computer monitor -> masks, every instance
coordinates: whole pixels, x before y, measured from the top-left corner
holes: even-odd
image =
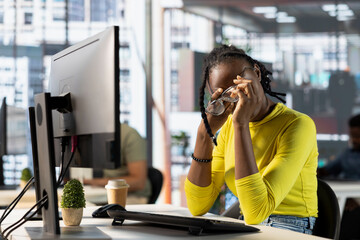
[[[35,95],[34,99],[35,105],[32,112],[34,118],[30,118],[31,125],[35,126],[35,136],[31,141],[36,141],[37,151],[33,161],[38,161],[39,173],[35,180],[39,183],[37,191],[41,198],[46,195],[48,199],[46,205],[42,210],[42,216],[44,225],[43,232],[54,234],[60,234],[57,191],[57,183],[55,177],[55,158],[60,158],[61,153],[60,138],[78,136],[78,153],[79,157],[76,166],[85,167],[100,167],[113,168],[120,165],[120,156],[119,151],[120,147],[119,94],[119,29],[116,25],[98,34],[72,46],[56,54],[52,58],[50,81],[50,93],[43,93]],[[71,148],[67,146],[65,160],[69,159]]]
[[[7,116],[7,111],[6,98],[3,98],[2,101],[0,112],[0,185],[3,186],[4,184],[4,175],[3,160],[3,156],[7,154]]]
[[[18,107],[12,106],[7,104],[7,100],[5,96],[2,100],[0,112],[0,189],[13,189],[17,186],[15,184],[11,185],[8,184],[9,179],[6,179],[4,165],[4,155],[15,155],[26,154],[27,146],[27,140],[26,136],[27,126],[27,119],[25,109]]]
[[[108,168],[110,169],[120,167],[119,155],[120,137],[120,123],[119,116],[120,112],[119,107],[120,103],[119,90],[119,44],[118,27],[111,27],[106,30],[94,36],[88,38],[54,55],[51,60],[51,68],[49,84],[51,96],[59,96],[70,92],[71,96],[72,111],[68,113],[61,113],[57,111],[52,112],[55,143],[55,149],[56,165],[59,165],[61,148],[60,141],[61,137],[78,136],[78,152],[75,156],[72,166],[97,168],[99,169]],[[70,156],[70,147],[65,154],[65,160]]]

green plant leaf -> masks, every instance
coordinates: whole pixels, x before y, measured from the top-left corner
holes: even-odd
[[[31,171],[29,168],[24,168],[21,173],[21,177],[20,179],[27,182],[28,181],[29,181],[32,176],[32,172]]]
[[[72,179],[66,183],[63,190],[63,196],[62,194],[60,205],[61,203],[61,208],[84,208],[86,205],[84,190],[82,184],[76,179]]]

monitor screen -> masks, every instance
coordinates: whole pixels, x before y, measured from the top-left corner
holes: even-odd
[[[7,153],[7,131],[7,111],[6,98],[3,98],[2,101],[0,112],[0,156],[6,155]]]
[[[27,153],[27,144],[28,138],[27,140],[28,122],[27,113],[24,108],[7,105],[7,115],[6,119],[7,123],[7,155],[18,155]]]
[[[6,102],[6,98],[3,98],[2,101],[0,112],[0,186],[4,185],[4,175],[3,160],[3,156],[7,154],[7,129],[6,115],[7,109]]]
[[[78,136],[78,151],[75,155],[72,166],[98,168],[115,168],[120,166],[119,153],[120,146],[119,93],[119,30],[117,26],[113,26],[98,34],[88,38],[54,55],[51,60],[51,68],[49,85],[51,96],[60,96],[69,92],[71,96],[72,111],[68,113],[62,113],[52,110],[56,164],[59,165],[61,148],[60,143],[60,137]],[[66,160],[70,155],[70,146],[64,155]]]

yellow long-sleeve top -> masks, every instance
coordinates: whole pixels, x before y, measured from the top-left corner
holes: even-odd
[[[250,122],[249,126],[255,157],[259,172],[235,181],[235,173],[234,132],[231,114],[221,129],[217,139],[219,145],[213,149],[212,174],[212,181],[210,185],[205,187],[197,186],[186,179],[185,188],[188,208],[193,215],[203,215],[211,208],[219,193],[221,188],[225,181],[230,190],[238,197],[241,211],[247,224],[259,224],[271,214],[286,215],[301,217],[317,216],[317,182],[316,173],[318,156],[315,125],[311,118],[306,115],[288,108],[281,103],[277,103],[273,111],[262,120],[257,122]]]

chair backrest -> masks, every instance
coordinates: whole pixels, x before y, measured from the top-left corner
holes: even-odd
[[[340,227],[340,213],[338,201],[336,196],[334,192],[328,184],[324,181],[318,178],[318,188],[317,192],[318,198],[318,217],[315,224],[313,231],[313,235],[328,238],[335,239],[339,239]]]
[[[149,196],[148,204],[152,204],[155,203],[161,191],[163,183],[163,176],[161,172],[157,169],[152,167],[149,167],[148,170],[148,177],[151,183],[152,191],[150,198]]]
[[[222,216],[238,219],[240,216],[240,209],[239,202],[237,199],[233,204],[224,211],[221,215]]]

